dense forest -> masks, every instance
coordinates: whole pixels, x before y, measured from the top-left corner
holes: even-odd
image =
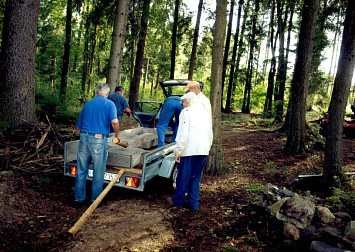
[[[341,181],[333,176],[341,177],[342,155],[342,125],[345,114],[355,102],[355,91],[353,77],[355,62],[355,1],[325,0],[202,0],[198,1],[136,0],[26,0],[0,0],[1,47],[0,68],[1,125],[2,131],[19,127],[25,123],[33,124],[41,114],[66,120],[70,117],[77,117],[83,104],[95,95],[95,86],[106,81],[112,89],[119,84],[125,87],[129,104],[133,108],[136,101],[142,99],[163,101],[164,97],[159,87],[159,81],[170,79],[195,79],[205,83],[203,92],[210,98],[213,110],[214,130],[215,138],[208,167],[212,174],[218,174],[223,168],[223,152],[221,148],[219,126],[221,113],[241,112],[246,113],[254,112],[284,123],[283,130],[287,131],[287,141],[284,151],[290,154],[305,152],[306,111],[316,110],[330,113],[324,168],[325,181],[333,183]]]

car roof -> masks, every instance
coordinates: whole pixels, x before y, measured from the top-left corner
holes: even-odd
[[[201,81],[185,79],[171,79],[173,80],[168,80],[162,81],[161,80],[160,85],[163,86],[182,85],[180,86],[184,85],[187,85],[189,82],[194,81],[198,82],[203,85],[203,83]]]
[[[174,93],[172,90],[173,87],[183,87],[187,85],[188,83],[192,81],[193,80],[186,79],[172,79],[168,80],[162,81],[161,80],[160,85],[161,86],[165,97],[174,96],[181,96],[185,93],[180,91],[180,93]],[[194,80],[195,81],[199,83],[200,83],[201,89],[202,91],[203,86],[203,82]],[[170,92],[167,90],[170,89]],[[183,88],[178,88],[181,89]]]

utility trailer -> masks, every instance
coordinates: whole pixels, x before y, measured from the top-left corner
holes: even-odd
[[[155,129],[141,127],[122,131],[120,134],[123,140],[127,141],[128,147],[124,148],[112,142],[113,132],[108,139],[108,155],[105,176],[105,183],[109,183],[123,168],[124,173],[114,185],[115,186],[141,191],[143,191],[146,182],[157,176],[170,179],[172,188],[175,188],[176,184],[177,168],[174,158],[174,153],[175,143],[171,143],[161,147],[157,148],[157,134]],[[76,163],[79,140],[66,142],[64,146],[64,176],[76,177]],[[90,165],[87,180],[92,180],[93,174],[92,165]]]

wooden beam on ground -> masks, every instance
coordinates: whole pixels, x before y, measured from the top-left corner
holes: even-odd
[[[114,178],[106,187],[103,191],[90,206],[83,214],[80,218],[69,231],[69,233],[74,234],[78,231],[91,215],[95,210],[100,203],[107,194],[124,173],[125,171],[125,169],[121,169]]]

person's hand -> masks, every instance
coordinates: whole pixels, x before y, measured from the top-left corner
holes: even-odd
[[[126,108],[124,112],[126,113],[126,115],[130,117],[130,116],[132,113],[132,111],[128,108]]]
[[[121,136],[118,134],[117,134],[114,136],[118,139],[118,143],[120,143],[122,140]]]
[[[180,155],[175,155],[175,157],[174,158],[177,163],[180,163],[181,157]]]

